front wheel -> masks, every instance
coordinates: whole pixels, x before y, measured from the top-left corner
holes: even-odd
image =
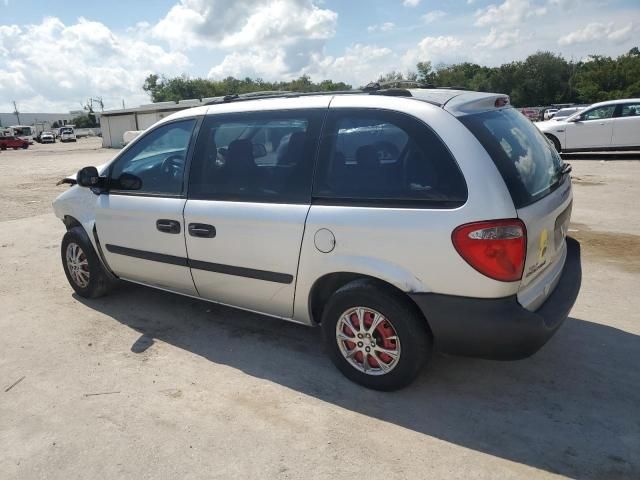
[[[324,339],[330,356],[334,364],[347,378],[368,388],[387,391],[395,390],[405,387],[415,379],[428,359],[431,349],[431,340],[426,323],[406,298],[389,288],[370,280],[360,280],[348,284],[336,291],[329,300],[322,317],[322,327]]]
[[[106,294],[111,290],[115,283],[105,270],[96,253],[87,235],[82,227],[74,227],[64,235],[61,246],[61,254],[64,271],[69,283],[78,295],[87,298],[97,298]]]

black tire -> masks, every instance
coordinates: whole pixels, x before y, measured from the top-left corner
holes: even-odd
[[[21,147],[24,149],[28,149],[29,145],[27,144],[26,144]]]
[[[85,298],[97,298],[105,295],[114,287],[116,282],[105,270],[92,245],[85,231],[82,227],[74,227],[67,231],[62,240],[61,249],[61,257],[64,271],[68,281],[77,294]],[[87,264],[83,269],[88,272],[88,280],[85,285],[77,281],[70,269],[71,268],[67,259],[67,250],[71,244],[77,245],[81,251],[82,255],[80,257],[82,261],[86,260]]]
[[[552,142],[557,152],[560,153],[561,151],[561,146],[559,141],[555,136],[551,135],[546,135],[548,139]]]
[[[432,347],[431,337],[424,319],[406,297],[383,284],[372,280],[357,280],[342,287],[331,296],[323,312],[322,321],[323,336],[330,358],[343,375],[362,386],[376,390],[389,391],[400,389],[408,385],[417,377],[430,355]],[[337,334],[337,325],[342,315],[352,307],[365,307],[380,313],[390,322],[399,340],[399,357],[396,364],[389,372],[376,375],[360,371],[347,360],[338,345]]]

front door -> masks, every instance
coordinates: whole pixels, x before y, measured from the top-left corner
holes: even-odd
[[[326,109],[313,110],[289,110],[282,112],[260,112],[207,116],[201,128],[190,174],[189,196],[185,210],[186,242],[193,278],[200,296],[217,302],[287,318],[292,316],[297,269],[306,216],[310,206],[313,165],[322,117]]]
[[[148,132],[119,157],[109,169],[109,192],[99,196],[96,217],[96,226],[99,240],[109,267],[121,278],[192,295],[197,295],[189,270],[186,251],[183,212],[186,200],[184,194],[184,171],[190,143],[196,120],[188,119],[164,124]]]
[[[572,149],[601,148],[607,148],[611,146],[613,127],[613,116],[615,109],[615,105],[608,105],[587,110],[582,113],[577,121],[568,123],[566,129],[566,149]]]

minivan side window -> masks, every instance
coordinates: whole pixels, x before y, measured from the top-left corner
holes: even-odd
[[[110,179],[110,190],[119,191],[135,189],[136,193],[145,193],[179,195],[183,189],[184,171],[188,148],[196,119],[189,119],[166,124],[156,128],[141,138],[115,162],[111,168]],[[132,177],[141,180],[141,185],[131,181]]]
[[[436,208],[450,208],[463,204],[468,196],[465,181],[452,155],[439,137],[426,125],[416,118],[397,112],[372,109],[339,109],[331,112],[323,135],[320,160],[314,184],[314,197],[332,203],[371,203],[407,205],[419,204]]]
[[[206,116],[200,131],[190,171],[189,188],[189,198],[211,200],[284,203],[310,203],[313,168],[323,111],[305,110],[240,113]]]

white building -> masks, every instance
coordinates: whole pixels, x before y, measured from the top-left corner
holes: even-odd
[[[102,146],[109,148],[120,148],[124,145],[123,136],[126,131],[138,131],[146,129],[161,119],[176,111],[202,105],[215,98],[206,98],[204,99],[182,100],[178,103],[174,102],[164,102],[142,105],[138,107],[116,110],[102,112],[100,119],[100,125],[103,139]]]
[[[13,125],[29,125],[44,124],[48,126],[48,129],[56,121],[60,124],[70,123],[72,119],[79,115],[71,113],[19,113],[20,122],[14,113],[0,113],[0,125],[5,127]]]

